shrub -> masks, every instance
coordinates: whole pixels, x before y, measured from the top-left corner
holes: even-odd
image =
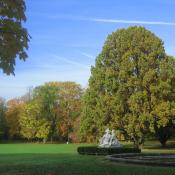
[[[79,154],[94,155],[109,155],[114,154],[129,153],[140,153],[141,151],[140,149],[134,148],[119,147],[117,148],[102,148],[95,146],[85,146],[83,147],[79,147],[78,146],[77,151]]]

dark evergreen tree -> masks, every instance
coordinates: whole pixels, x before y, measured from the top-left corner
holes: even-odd
[[[4,140],[7,139],[8,135],[8,130],[5,116],[6,110],[5,100],[1,98],[0,101],[0,140]]]

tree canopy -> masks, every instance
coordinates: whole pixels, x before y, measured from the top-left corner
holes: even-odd
[[[157,132],[157,128],[166,127],[175,115],[173,114],[174,108],[174,88],[174,82],[175,74],[173,74],[174,70],[174,64],[172,59],[166,55],[162,40],[157,37],[156,35],[142,27],[128,27],[130,28],[118,30],[109,35],[103,47],[102,51],[97,58],[95,66],[91,70],[91,76],[89,80],[89,86],[84,97],[84,101],[81,124],[81,130],[82,136],[88,136],[93,137],[92,139],[98,138],[105,127],[111,127],[121,132],[128,138],[134,142],[135,146],[142,144],[147,133],[151,132]]]
[[[14,1],[8,0],[1,0],[0,3],[0,67],[3,71],[5,73],[9,75],[10,74],[14,74],[14,67],[16,62],[16,58],[18,58],[21,60],[25,60],[27,57],[26,49],[28,49],[29,36],[26,28],[23,27],[23,24],[26,20],[25,12],[26,8],[24,0],[12,0]]]
[[[42,116],[40,108],[40,104],[39,104],[34,101],[32,101],[24,105],[24,107],[20,115],[20,119],[19,120],[21,128],[21,135],[26,138],[29,139],[34,139],[36,138],[43,139],[44,143],[46,141],[49,135],[49,131],[50,127],[49,122],[44,118]]]
[[[5,115],[8,128],[8,134],[9,138],[13,139],[18,138],[19,138],[21,134],[20,133],[21,127],[19,121],[20,116],[24,106],[24,102],[20,101],[22,100],[16,99],[12,99],[7,102],[7,108],[6,115]]]
[[[57,86],[53,84],[49,83],[44,84],[46,85],[39,86],[34,89],[34,100],[38,101],[41,107],[41,109],[40,111],[43,117],[44,118],[48,121],[50,125],[49,136],[52,142],[54,136],[56,133],[56,125],[58,120],[57,111],[56,111],[58,104],[58,100],[59,90]]]
[[[22,96],[23,102],[22,104],[11,101],[7,103],[13,105],[8,105],[8,111],[6,114],[7,122],[9,125],[9,133],[15,133],[15,129],[14,126],[19,124],[20,129],[20,133],[23,137],[31,140],[36,139],[43,140],[44,142],[47,140],[54,141],[52,140],[69,141],[77,141],[77,138],[81,108],[81,99],[83,91],[80,85],[73,82],[49,82],[35,88],[31,93],[31,97],[26,99]],[[18,127],[15,128],[18,130]]]

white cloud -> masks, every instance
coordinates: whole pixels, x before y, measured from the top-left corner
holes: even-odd
[[[58,56],[56,55],[52,55],[53,58],[57,59],[72,65],[86,69],[90,69],[90,64],[89,66],[78,62],[79,61],[73,61],[67,58]]]
[[[87,53],[85,52],[81,52],[82,55],[85,56],[90,59],[94,61],[95,60],[95,56]]]
[[[100,22],[103,23],[112,23],[129,24],[138,24],[155,25],[162,25],[171,26],[175,26],[175,22],[159,21],[150,21],[136,20],[114,19],[101,18],[89,17],[78,16],[68,15],[60,15],[56,14],[52,15],[54,14],[42,13],[35,12],[31,13],[28,14],[32,15],[36,15],[49,18],[49,19],[53,20],[57,20],[62,19],[67,20],[84,21]]]
[[[109,23],[114,23],[129,24],[141,24],[156,25],[164,25],[171,26],[175,26],[175,22],[171,22],[159,21],[147,21],[131,20],[127,20],[113,19],[97,18],[86,18],[84,19],[90,21],[94,22],[98,22]]]

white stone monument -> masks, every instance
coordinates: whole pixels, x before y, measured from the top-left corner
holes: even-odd
[[[111,130],[107,129],[106,128],[105,133],[103,136],[99,141],[100,141],[99,146],[99,147],[104,148],[117,147],[121,147],[121,145],[115,135],[115,131],[114,130],[110,131]]]

